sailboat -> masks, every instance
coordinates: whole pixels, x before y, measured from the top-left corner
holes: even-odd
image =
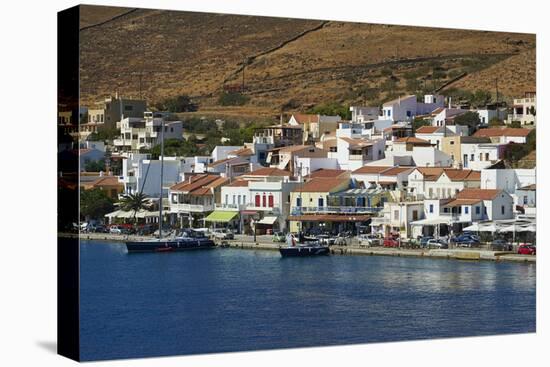
[[[167,252],[191,250],[202,249],[211,249],[215,247],[214,241],[206,237],[203,233],[190,230],[183,231],[177,237],[165,238],[162,237],[162,227],[163,219],[162,214],[163,206],[162,202],[163,190],[163,172],[164,150],[164,118],[161,121],[161,155],[160,184],[159,207],[159,233],[158,238],[149,240],[135,241],[127,241],[126,246],[128,253],[147,252]]]

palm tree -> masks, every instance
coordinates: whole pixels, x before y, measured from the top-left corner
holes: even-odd
[[[149,205],[149,201],[146,195],[140,192],[133,194],[128,194],[123,197],[120,202],[120,208],[125,211],[134,211],[133,217],[134,225],[136,224],[136,218],[137,212],[143,209],[147,209]]]

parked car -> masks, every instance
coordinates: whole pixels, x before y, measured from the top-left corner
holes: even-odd
[[[473,247],[480,244],[479,243],[480,241],[478,236],[470,234],[461,234],[461,235],[454,237],[451,241],[456,244],[460,247]]]
[[[234,239],[234,235],[230,230],[226,229],[215,229],[211,232],[211,236],[217,239],[227,240],[231,240]]]
[[[428,241],[434,239],[434,237],[432,236],[422,236],[424,237],[420,237],[419,242],[421,247],[427,247]]]
[[[122,234],[123,232],[121,227],[116,225],[114,225],[109,228],[109,233],[112,234]]]
[[[448,246],[447,242],[440,238],[441,239],[435,239],[431,238],[433,239],[428,240],[426,246],[427,248],[434,249],[446,249],[449,247]]]
[[[518,248],[517,254],[527,255],[536,255],[536,247],[535,245],[527,244],[521,244]]]
[[[357,237],[360,242],[360,245],[363,246],[369,247],[380,246],[381,242],[381,240],[378,236],[371,234],[364,234]]]
[[[510,251],[512,247],[512,245],[506,241],[501,239],[496,239],[491,242],[491,249],[494,251]]]
[[[316,236],[314,237],[316,237],[320,244],[327,245],[334,245],[336,241],[337,240],[333,237],[327,234],[320,234]]]
[[[101,224],[95,224],[91,229],[92,232],[99,233],[107,233],[108,231],[107,227],[105,225]]]
[[[286,235],[282,232],[275,232],[272,238],[273,242],[285,242],[286,240]]]
[[[383,241],[383,247],[399,247],[399,241],[394,237],[385,237]]]

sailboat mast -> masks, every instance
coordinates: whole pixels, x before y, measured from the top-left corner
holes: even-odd
[[[163,195],[163,171],[164,149],[164,118],[162,118],[161,121],[161,132],[160,136],[161,142],[161,148],[160,155],[161,153],[160,159],[161,163],[160,172],[160,186],[159,207],[159,239],[163,238],[162,237],[162,213],[163,205],[162,201]]]

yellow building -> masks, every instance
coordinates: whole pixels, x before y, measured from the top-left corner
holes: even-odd
[[[363,205],[358,207],[356,202],[346,206],[339,203],[335,206],[334,198],[334,194],[348,190],[350,185],[350,178],[313,178],[290,193],[291,203],[290,232],[295,233],[316,230],[323,232],[340,232],[346,230],[354,230],[357,226],[369,220],[371,216],[368,212],[368,208]]]

